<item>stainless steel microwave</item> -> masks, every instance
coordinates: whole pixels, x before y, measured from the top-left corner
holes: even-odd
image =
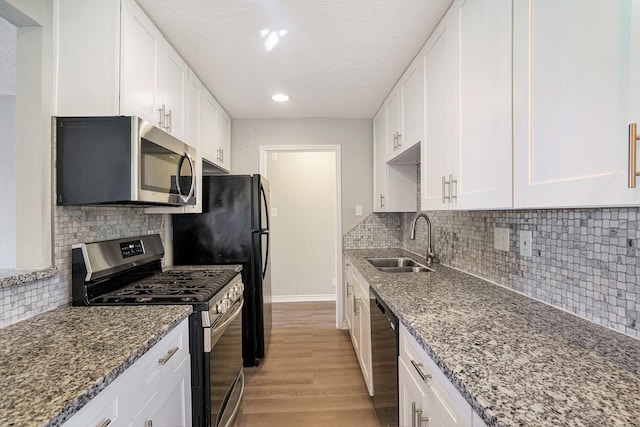
[[[57,205],[96,205],[111,204],[166,205],[177,206],[195,204],[196,169],[194,163],[196,152],[194,148],[140,118],[133,116],[115,116],[111,117],[57,117],[55,121],[57,200]]]

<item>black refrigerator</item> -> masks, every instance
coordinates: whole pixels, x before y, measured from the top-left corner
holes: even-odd
[[[258,366],[260,359],[264,358],[268,348],[271,329],[271,290],[269,249],[270,245],[269,224],[269,182],[261,175],[225,175],[223,176],[205,176],[202,180],[203,205],[201,214],[189,214],[173,215],[173,257],[175,265],[243,264],[242,276],[245,287],[244,293],[243,324],[243,357],[245,366]]]

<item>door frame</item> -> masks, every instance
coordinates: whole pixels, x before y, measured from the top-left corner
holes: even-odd
[[[264,176],[268,179],[267,157],[270,152],[281,151],[304,152],[332,152],[335,157],[335,180],[336,184],[335,193],[336,199],[334,216],[335,224],[335,247],[334,266],[335,276],[333,284],[336,290],[336,327],[341,330],[343,326],[343,303],[344,299],[342,285],[343,278],[342,259],[342,203],[341,188],[342,184],[341,179],[341,145],[261,145],[259,148],[259,155],[260,163],[259,168],[260,174]]]

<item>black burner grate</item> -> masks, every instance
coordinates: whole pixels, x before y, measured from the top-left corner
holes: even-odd
[[[133,283],[127,286],[109,293],[99,298],[100,302],[105,303],[192,303],[205,302],[211,300],[219,290],[223,288],[238,273],[233,270],[169,270]]]

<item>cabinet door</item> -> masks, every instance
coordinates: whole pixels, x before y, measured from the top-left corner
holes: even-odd
[[[158,390],[147,404],[136,417],[130,426],[147,427],[147,426],[160,427],[165,427],[186,426],[191,425],[191,395],[190,372],[190,360],[187,356],[168,380],[160,386]]]
[[[198,149],[199,151],[200,141],[200,129],[203,86],[201,82],[192,70],[188,69],[187,95],[186,134],[186,140],[189,145]]]
[[[218,164],[219,152],[217,152],[218,144],[218,124],[217,120],[218,114],[218,105],[215,99],[209,92],[205,90],[204,93],[201,112],[201,133],[200,146],[203,160],[205,160],[213,164]]]
[[[402,128],[403,132],[402,136],[398,141],[399,146],[398,153],[401,153],[414,146],[424,141],[425,118],[424,115],[425,108],[424,83],[424,62],[420,54],[409,67],[404,76],[401,83],[402,99]]]
[[[162,36],[158,30],[135,2],[134,0],[123,0],[122,6],[121,31],[121,52],[120,115],[133,115],[138,116],[156,125],[161,126],[158,113],[156,109],[156,68],[159,45],[163,40]]]
[[[354,284],[353,293],[352,297],[353,301],[352,323],[351,328],[351,338],[355,353],[359,360],[360,353],[361,341],[361,326],[362,306],[362,302],[359,297],[357,290],[357,285]]]
[[[374,176],[373,189],[373,199],[374,212],[388,212],[388,166],[386,163],[387,154],[386,127],[386,121],[387,119],[385,106],[383,106],[375,116],[373,122],[373,170]]]
[[[459,72],[458,45],[458,8],[452,7],[448,12],[427,41],[421,55],[423,57],[425,73],[425,105],[426,127],[425,143],[421,151],[421,209],[449,209],[450,199],[444,199],[451,194],[451,184],[443,185],[443,179],[449,180],[449,175],[453,174],[452,168],[453,146],[459,144],[459,125],[458,78]]]
[[[219,166],[226,171],[231,171],[231,119],[222,108],[218,108],[217,124],[218,130],[218,145],[217,150],[219,150],[218,160],[218,166]]]
[[[387,156],[386,161],[390,160],[398,154],[399,147],[398,141],[402,139],[402,96],[401,87],[397,86],[387,99],[385,104],[387,119]]]
[[[515,208],[636,204],[640,202],[640,189],[628,189],[628,123],[640,121],[637,111],[640,100],[637,81],[640,71],[638,67],[638,1],[568,0],[560,2],[552,0],[516,0],[514,4],[514,76]]]
[[[423,418],[427,416],[427,396],[426,385],[423,380],[416,375],[412,374],[411,367],[407,367],[403,360],[399,357],[398,361],[399,407],[399,423],[401,427],[406,427],[415,426],[416,411],[421,411]],[[417,424],[421,426],[425,424]],[[429,425],[435,425],[430,423]]]
[[[512,0],[467,0],[459,3],[460,50],[460,79],[459,83],[460,103],[460,127],[459,146],[453,145],[453,175],[457,180],[457,185],[452,186],[452,191],[457,197],[457,207],[463,209],[512,208],[512,80],[511,75],[512,53]]]
[[[158,58],[157,73],[158,82],[157,89],[157,102],[156,109],[164,108],[165,120],[165,124],[162,128],[176,137],[182,140],[186,140],[186,116],[185,111],[188,76],[188,66],[169,44],[163,41],[160,46]]]
[[[359,315],[360,345],[358,357],[364,379],[370,394],[373,395],[372,369],[371,346],[371,331],[369,305],[369,295],[360,294],[359,299],[361,303]]]

